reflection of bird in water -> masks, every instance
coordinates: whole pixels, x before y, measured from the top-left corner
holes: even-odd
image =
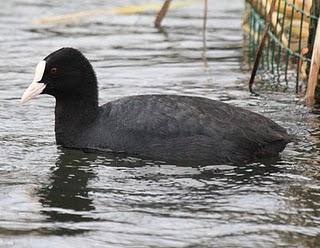
[[[79,222],[92,220],[92,218],[82,215],[84,214],[88,215],[88,212],[95,209],[92,203],[92,199],[89,198],[87,185],[89,180],[96,176],[89,165],[96,159],[97,155],[84,153],[79,151],[69,150],[64,150],[57,160],[56,164],[53,168],[48,183],[43,186],[39,191],[40,201],[44,208],[43,213],[48,216],[50,221],[65,222]]]

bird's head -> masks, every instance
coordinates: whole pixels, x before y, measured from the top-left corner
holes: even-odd
[[[40,61],[36,67],[33,81],[25,91],[21,99],[21,103],[25,103],[40,94],[48,94],[58,98],[82,97],[87,96],[97,98],[97,82],[95,74],[90,63],[81,52],[73,48],[62,48],[46,56],[44,60]]]

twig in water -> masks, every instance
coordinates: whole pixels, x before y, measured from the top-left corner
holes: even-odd
[[[312,106],[314,104],[315,92],[318,80],[318,77],[320,65],[320,22],[318,21],[316,33],[313,50],[312,54],[312,58],[309,76],[307,87],[306,98],[306,103],[308,106]]]
[[[162,21],[164,18],[170,6],[171,0],[165,0],[165,1],[162,7],[158,13],[154,23],[155,27],[160,28],[161,28],[161,25]]]
[[[272,2],[270,6],[270,9],[267,16],[266,23],[263,35],[257,51],[254,64],[251,75],[249,83],[249,92],[255,95],[259,95],[258,94],[254,92],[252,88],[254,81],[255,77],[258,67],[262,53],[268,33],[270,26],[272,15],[275,6],[276,0],[272,0]]]

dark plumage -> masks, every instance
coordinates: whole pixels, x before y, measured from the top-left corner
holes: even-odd
[[[115,152],[123,152],[136,156],[179,163],[186,162],[201,164],[233,163],[250,161],[259,157],[276,156],[284,149],[290,138],[285,129],[274,122],[260,115],[241,108],[217,101],[199,97],[171,95],[142,95],[126,97],[98,106],[98,98],[97,81],[93,70],[89,62],[78,50],[71,48],[62,48],[47,56],[43,76],[37,83],[44,85],[43,93],[52,95],[56,98],[55,117],[55,130],[57,144],[70,148],[104,150]],[[26,98],[28,89],[22,99]]]

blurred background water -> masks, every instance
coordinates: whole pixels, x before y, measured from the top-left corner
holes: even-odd
[[[143,4],[142,1],[127,0],[119,2],[111,1],[47,1],[14,0],[1,2],[0,15],[0,159],[0,247],[320,247],[320,180],[319,116],[308,112],[292,92],[273,92],[261,89],[261,97],[251,97],[246,89],[249,75],[241,25],[244,1],[209,1],[207,40],[207,68],[202,60],[202,27],[203,1],[194,1],[187,6],[171,10],[165,20],[165,28],[162,33],[153,27],[155,12],[151,11],[127,15],[105,13],[62,24],[34,24],[33,19],[92,9],[110,8],[120,5]],[[63,149],[55,145],[54,134],[54,99],[44,95],[24,106],[19,105],[19,98],[32,79],[35,65],[49,53],[63,46],[72,46],[80,49],[92,63],[98,76],[101,104],[126,95],[153,93],[188,94],[217,99],[260,113],[276,121],[298,137],[297,141],[288,145],[280,160],[266,164],[258,163],[241,166],[224,165],[200,167],[185,167],[114,155],[92,154]],[[152,0],[159,5],[163,2]]]

